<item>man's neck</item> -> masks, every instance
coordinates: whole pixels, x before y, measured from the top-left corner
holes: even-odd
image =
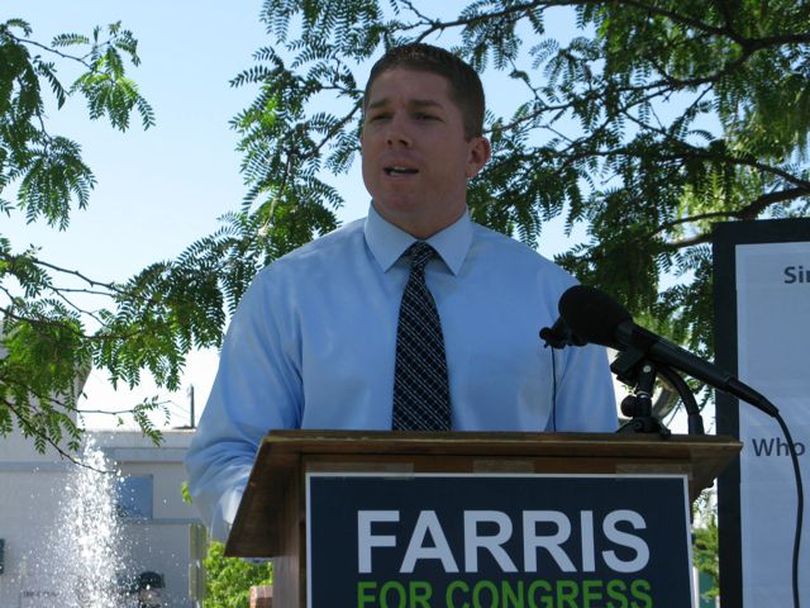
[[[424,218],[410,216],[406,214],[398,214],[394,217],[384,211],[372,200],[372,204],[379,215],[388,222],[419,240],[425,240],[457,222],[467,211],[466,203],[455,213],[444,217],[432,216]]]

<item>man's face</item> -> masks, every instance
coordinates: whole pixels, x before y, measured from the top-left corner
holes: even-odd
[[[466,181],[477,174],[490,156],[489,142],[482,137],[465,138],[461,111],[451,99],[448,81],[442,76],[428,72],[397,68],[382,72],[370,87],[365,113],[361,138],[363,179],[377,210],[384,218],[418,238],[426,238],[455,222],[466,209]]]

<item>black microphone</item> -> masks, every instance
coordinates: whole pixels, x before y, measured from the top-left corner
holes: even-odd
[[[776,417],[779,410],[761,394],[729,373],[635,323],[627,310],[607,294],[595,288],[578,285],[568,289],[561,297],[558,305],[561,317],[573,333],[585,341],[621,350],[631,347],[638,349],[651,361],[668,365],[751,404],[770,416]]]

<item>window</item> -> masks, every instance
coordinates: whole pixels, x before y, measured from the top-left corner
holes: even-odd
[[[122,477],[117,484],[116,508],[119,517],[129,519],[151,519],[153,515],[153,479],[151,475],[133,476]]]

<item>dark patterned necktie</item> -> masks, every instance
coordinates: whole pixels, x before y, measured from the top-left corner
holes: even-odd
[[[425,242],[417,241],[404,253],[411,258],[410,276],[403,293],[398,322],[393,405],[393,430],[441,431],[450,429],[450,405],[446,359],[441,324],[435,302],[425,282],[425,266],[435,253],[434,249]]]

